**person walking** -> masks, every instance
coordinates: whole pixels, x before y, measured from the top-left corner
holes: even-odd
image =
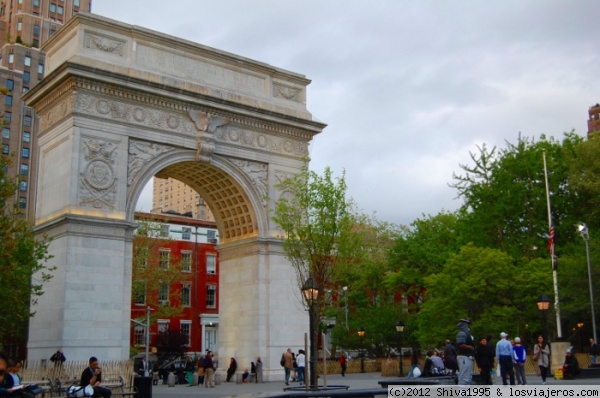
[[[525,366],[526,360],[527,358],[526,349],[521,343],[521,339],[517,336],[514,341],[516,343],[513,347],[513,359],[515,363],[515,367],[516,379],[518,385],[526,385]]]
[[[188,381],[188,387],[194,387],[193,376],[195,369],[195,367],[191,357],[188,355],[186,355],[184,369],[186,373],[187,383]]]
[[[283,354],[283,358],[285,375],[285,384],[289,386],[289,381],[292,369],[293,369],[293,361],[292,352],[290,348],[288,348],[286,352]]]
[[[490,356],[490,352],[488,344],[488,341],[486,337],[482,337],[479,341],[479,345],[476,350],[475,355],[475,360],[480,372],[482,383],[484,385],[491,385],[493,384],[491,376],[491,372],[493,368],[494,364],[494,355]]]
[[[544,341],[544,339],[542,335],[538,336],[538,341],[534,347],[534,354],[533,358],[539,367],[542,379],[542,384],[546,384],[546,379],[550,361],[550,349],[548,345]]]
[[[415,376],[415,369],[419,369],[419,359],[420,353],[418,348],[414,347],[413,346],[411,353],[411,367],[409,372],[406,378],[417,377],[419,376]]]
[[[508,374],[510,381],[510,385],[515,385],[515,379],[513,367],[513,348],[511,343],[507,339],[508,335],[504,332],[500,332],[500,340],[496,344],[496,356],[500,365],[500,368],[503,385],[508,385],[507,378]]]
[[[298,366],[297,371],[297,382],[298,380],[301,386],[304,382],[305,378],[305,363],[306,365],[304,350],[300,349],[297,356],[296,357],[296,361]]]
[[[470,385],[472,381],[473,367],[475,352],[474,341],[470,331],[470,320],[464,318],[459,320],[457,327],[458,331],[456,340],[457,348],[457,360],[459,369],[458,372],[458,385]]]
[[[341,369],[341,374],[344,378],[347,366],[347,360],[345,354],[342,354],[339,359],[339,361]]]
[[[596,341],[592,338],[589,339],[590,343],[590,354],[591,364],[597,364],[598,362],[598,357],[600,354],[600,346],[595,342]]]

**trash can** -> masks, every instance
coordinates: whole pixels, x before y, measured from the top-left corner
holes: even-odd
[[[134,386],[136,391],[135,398],[152,398],[152,377],[134,377]]]
[[[168,377],[168,387],[175,387],[176,377],[175,373],[173,373],[169,372]]]

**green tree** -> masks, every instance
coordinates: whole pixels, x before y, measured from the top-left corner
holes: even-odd
[[[353,220],[350,211],[352,205],[346,197],[347,188],[344,175],[335,179],[330,168],[326,168],[322,177],[309,169],[306,163],[299,174],[282,182],[278,186],[283,195],[276,201],[272,219],[283,232],[283,249],[295,273],[299,292],[310,276],[320,287],[323,294],[326,289],[336,288],[333,284],[336,269],[351,263],[353,254],[349,249],[354,246],[349,242],[356,240],[352,230]],[[321,316],[325,315],[324,295],[320,294],[309,312],[312,325],[318,325]],[[318,328],[314,327],[312,331],[311,342],[317,342],[316,332]],[[313,359],[317,357],[316,344],[311,343]],[[311,384],[316,382],[315,375],[311,375]]]
[[[425,289],[425,277],[440,272],[449,256],[459,250],[462,241],[458,214],[443,211],[434,216],[429,215],[415,221],[408,227],[404,227],[395,240],[392,248],[388,251],[391,270],[384,282],[391,290],[402,292],[407,295],[413,297],[416,303],[422,302]],[[411,312],[419,308],[410,308]]]
[[[30,311],[30,304],[37,302],[38,298],[43,295],[43,284],[51,278],[54,267],[48,267],[44,264],[52,257],[48,253],[48,247],[50,240],[45,237],[36,237],[35,233],[19,208],[16,200],[18,189],[19,180],[11,178],[5,174],[11,164],[10,158],[0,154],[0,202],[2,206],[2,212],[0,218],[0,268],[0,286],[5,287],[0,290],[0,300],[6,304],[0,314],[0,342],[9,339],[16,341],[26,341],[28,319],[36,314]]]

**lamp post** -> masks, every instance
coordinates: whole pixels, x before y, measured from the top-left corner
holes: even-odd
[[[361,343],[361,369],[360,373],[365,373],[364,362],[364,339],[365,331],[362,325],[358,331],[358,335],[360,339]]]
[[[316,339],[316,334],[317,332],[316,327],[318,324],[317,316],[318,316],[318,299],[320,287],[310,276],[305,282],[301,289],[308,305],[309,313],[309,331],[310,335],[309,339],[310,343],[309,354],[309,376],[308,380],[310,385],[310,390],[318,388],[317,380],[316,365],[317,350]]]
[[[549,340],[547,324],[547,312],[549,308],[550,301],[548,297],[543,293],[538,298],[537,302],[538,310],[542,313],[542,317],[544,334],[544,337],[548,342]]]
[[[594,341],[597,341],[596,325],[595,318],[594,301],[593,294],[592,279],[590,258],[589,247],[589,232],[587,226],[583,223],[577,224],[577,229],[582,238],[584,239],[586,248],[587,266],[588,270],[589,288],[591,307],[592,325],[593,335]]]
[[[404,377],[403,371],[403,367],[402,346],[402,334],[404,330],[405,325],[404,324],[401,320],[398,320],[396,324],[396,331],[398,335],[399,339],[399,361],[400,377]]]
[[[348,329],[348,295],[347,297],[348,291],[348,286],[343,286],[343,288],[345,299],[345,325],[347,331]]]

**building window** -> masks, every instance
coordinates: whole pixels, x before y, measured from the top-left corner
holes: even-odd
[[[190,307],[191,303],[191,285],[187,283],[183,283],[181,289],[181,306],[186,307]]]
[[[14,88],[14,80],[10,79],[7,79],[6,83],[6,87],[7,89],[12,91]]]
[[[161,305],[168,306],[170,305],[169,300],[169,284],[167,283],[160,283],[159,288],[158,296],[159,302]]]
[[[26,71],[24,71],[23,74],[23,82],[25,83],[29,83],[30,79],[30,72]]]
[[[57,14],[59,15],[63,15],[63,7],[61,6],[57,6]]]
[[[80,0],[73,0],[73,6],[75,7],[79,7],[80,5]]]
[[[158,320],[157,323],[158,328],[157,328],[159,333],[164,333],[168,332],[169,328],[169,320]]]
[[[207,308],[216,308],[216,285],[207,285],[206,304]]]
[[[13,99],[12,95],[6,95],[5,98],[5,106],[12,106]]]
[[[159,267],[162,269],[167,269],[169,268],[170,256],[170,251],[161,249],[159,251]]]
[[[32,47],[37,48],[39,47],[39,39],[35,38],[32,41]]]
[[[21,192],[25,192],[27,191],[28,183],[27,181],[21,181],[19,185],[19,189]]]
[[[22,148],[22,157],[28,159],[30,155],[30,149],[28,148]]]
[[[213,254],[207,254],[206,257],[206,268],[207,274],[216,274],[216,256]]]
[[[51,3],[49,7],[49,12],[54,13],[56,12],[56,5]]]
[[[192,252],[190,251],[182,251],[181,256],[182,254],[181,261],[181,270],[184,272],[191,272],[192,256]]]
[[[14,54],[10,53],[12,54],[9,54],[8,61],[9,64],[13,64],[14,62]]]
[[[141,326],[135,326],[134,329],[134,345],[139,346],[141,346],[145,344],[145,328]]]
[[[24,59],[24,65],[27,66],[31,66],[31,57],[29,56],[25,56]]]
[[[22,29],[22,22],[18,22],[17,25],[17,31],[19,31],[19,33]]]
[[[26,176],[28,175],[29,167],[28,165],[24,164],[22,164],[20,168],[21,171],[20,174]]]
[[[34,25],[33,30],[34,37],[35,36],[39,36],[40,32],[40,26],[38,25]]]
[[[185,337],[186,344],[185,345],[189,347],[191,344],[191,321],[186,321],[182,320],[180,324],[182,336],[186,336]]]
[[[146,303],[146,283],[141,281],[135,281],[134,284],[133,288],[134,294],[134,303],[137,305],[145,305]]]
[[[40,6],[40,0],[33,0],[33,6],[37,8]]]
[[[161,226],[160,237],[167,238],[169,237],[170,226],[167,224],[162,224]]]
[[[31,126],[32,121],[32,117],[28,115],[25,115],[23,119],[23,125],[26,126]]]
[[[5,112],[4,115],[4,119],[6,123],[10,124],[11,120],[11,116],[12,116],[11,112]]]
[[[42,63],[38,64],[38,73],[39,75],[43,75],[44,73],[44,64],[40,64]]]
[[[23,132],[23,137],[22,135],[23,142],[25,142],[29,143],[31,139],[31,133],[29,132]]]
[[[3,147],[3,153],[4,155],[8,155],[10,152],[10,148],[8,144],[5,144]]]
[[[183,227],[182,230],[182,239],[185,240],[190,240],[191,238],[191,228],[187,227]]]
[[[26,208],[27,201],[26,198],[22,197],[20,197],[18,201],[18,207],[22,209]]]
[[[10,129],[8,127],[4,127],[2,131],[2,137],[5,139],[10,139]]]

